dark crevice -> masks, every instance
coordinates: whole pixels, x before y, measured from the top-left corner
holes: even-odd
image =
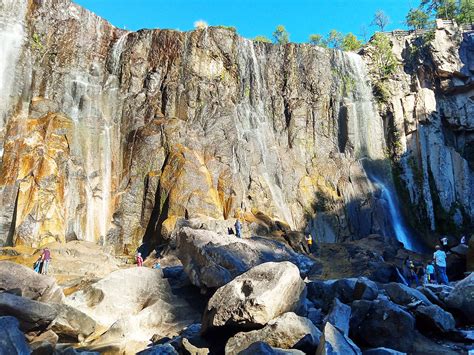
[[[19,193],[19,187],[17,190],[15,201],[13,214],[11,223],[10,227],[6,241],[6,246],[13,246],[13,239],[15,232],[16,220],[17,216],[17,212]]]

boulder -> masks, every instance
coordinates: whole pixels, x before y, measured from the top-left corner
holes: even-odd
[[[138,351],[137,355],[178,355],[178,353],[173,346],[172,346],[168,344],[165,344],[161,345],[157,345],[139,352]]]
[[[446,298],[445,301],[447,306],[452,309],[463,315],[463,316],[469,323],[474,323],[474,273],[471,273],[468,277],[457,283],[454,288]]]
[[[339,299],[335,298],[332,306],[325,320],[330,323],[341,331],[342,331],[344,335],[349,336],[349,325],[351,313],[351,307],[347,305],[340,302]]]
[[[250,346],[246,349],[239,352],[238,355],[304,355],[305,353],[299,350],[293,349],[284,349],[276,348],[272,347],[264,342],[258,341]]]
[[[362,353],[358,346],[347,336],[341,331],[328,322],[324,327],[324,331],[321,337],[319,345],[317,350],[316,355],[337,355],[341,354],[348,355],[357,355]]]
[[[361,277],[357,279],[354,289],[353,296],[354,300],[373,300],[377,298],[379,292],[378,287],[376,283],[364,277]]]
[[[52,277],[38,274],[31,269],[19,264],[7,261],[0,261],[0,291],[19,290],[21,296],[30,299],[42,302],[50,302],[61,303],[64,297],[63,293]]]
[[[205,355],[209,354],[209,349],[207,348],[200,348],[194,345],[186,338],[185,337],[182,341],[182,346],[185,351],[191,355]]]
[[[21,331],[27,331],[39,329],[44,329],[51,324],[52,321],[56,318],[57,314],[54,308],[47,304],[21,297],[5,292],[0,292],[0,314],[17,318],[20,324]]]
[[[71,340],[75,342],[81,342],[96,330],[96,322],[90,317],[84,313],[70,306],[62,304],[50,304],[57,311],[57,316],[52,323],[51,328],[54,331],[60,336],[62,340]]]
[[[47,351],[53,350],[58,342],[59,337],[54,331],[50,330],[45,332],[34,338],[30,342],[30,346],[33,351],[33,354],[51,354]]]
[[[152,269],[143,267],[136,267],[115,271],[105,278],[66,298],[67,304],[91,317],[99,325],[110,329],[93,343],[92,349],[100,349],[105,343],[113,347],[113,351],[131,353],[142,349],[146,346],[153,335],[158,333],[165,337],[171,337],[177,335],[179,331],[199,317],[188,304],[174,295],[167,281],[163,278],[161,270]]]
[[[432,305],[432,304],[425,295],[423,295],[420,291],[399,283],[390,283],[383,286],[388,295],[392,301],[400,305],[407,306],[415,302],[420,301],[427,306]]]
[[[352,313],[350,327],[350,336],[361,346],[370,348],[375,347],[385,347],[405,352],[409,352],[415,335],[415,320],[412,315],[390,301],[377,299],[373,301],[354,301],[352,305]]]
[[[284,243],[264,238],[255,237],[247,239],[240,239],[234,236],[202,230],[195,230],[184,226],[177,232],[177,244],[178,256],[183,264],[185,271],[194,285],[204,289],[211,288],[218,288],[228,283],[237,276],[262,263],[269,262],[289,261],[298,266],[300,271],[303,276],[309,271],[314,263],[310,258],[296,253]]]
[[[9,316],[0,317],[0,354],[6,354],[4,355],[15,354],[30,354],[31,352],[26,342],[24,334],[20,331],[19,327],[19,323],[17,319]]]
[[[248,332],[240,332],[228,340],[225,349],[225,354],[238,354],[239,352],[249,348],[254,342],[262,341],[273,347],[287,349],[297,347],[300,342],[309,340],[312,346],[313,353],[318,345],[321,332],[306,318],[298,316],[294,313],[288,312],[277,318],[270,321],[264,328]]]
[[[440,300],[436,294],[430,289],[424,286],[422,287],[418,287],[417,290],[418,290],[426,296],[430,302],[439,306],[443,308],[446,308],[446,306],[444,302]]]
[[[328,312],[331,306],[333,301],[336,297],[344,303],[351,303],[354,299],[354,292],[357,279],[353,278],[348,279],[333,280],[321,281],[313,281],[307,284],[308,299],[314,303],[317,307],[322,309],[324,312]]]
[[[306,317],[311,320],[312,323],[319,328],[320,327],[322,326],[323,322],[323,315],[321,309],[313,308],[315,307],[310,307],[307,312]]]
[[[218,289],[209,301],[203,316],[202,326],[204,334],[212,329],[225,327],[239,329],[249,329],[262,327],[271,320],[286,312],[296,311],[304,298],[305,285],[296,266],[289,262],[269,262],[257,266],[237,277],[226,285]]]
[[[442,332],[446,332],[454,330],[455,326],[455,321],[453,317],[450,313],[445,311],[437,305],[433,305],[429,306],[421,306],[417,307],[415,311],[417,326],[418,328],[432,330]]]
[[[363,351],[362,355],[406,355],[406,353],[397,351],[392,349],[381,347],[378,348],[370,349]]]
[[[440,301],[445,302],[446,297],[447,298],[454,288],[453,286],[444,285],[432,284],[425,284],[424,287],[428,289],[434,293],[440,300]]]
[[[67,349],[61,350],[56,349],[55,351],[55,355],[57,354],[58,355],[102,355],[98,352],[85,350],[76,349],[72,347],[68,347]]]

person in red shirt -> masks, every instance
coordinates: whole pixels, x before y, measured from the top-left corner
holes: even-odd
[[[50,250],[46,247],[45,247],[41,256],[42,266],[41,270],[41,274],[46,275],[48,272],[49,265],[51,260],[51,255]]]
[[[141,255],[141,253],[137,253],[136,259],[137,265],[138,267],[142,267],[143,265],[143,259]]]

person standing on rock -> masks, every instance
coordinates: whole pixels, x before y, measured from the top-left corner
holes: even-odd
[[[239,238],[242,238],[242,225],[239,219],[237,219],[234,225],[235,227],[236,232],[236,236]]]
[[[428,280],[428,282],[434,284],[432,283],[437,283],[435,273],[435,269],[432,263],[433,262],[429,262],[426,268],[426,272]]]
[[[465,245],[466,245],[466,237],[463,235],[460,240],[460,244]]]
[[[45,247],[41,256],[41,264],[42,262],[41,274],[46,275],[47,275],[49,266],[51,259],[51,255],[50,250],[46,247]]]
[[[438,283],[442,283],[448,286],[449,282],[446,272],[446,254],[441,248],[438,244],[435,248],[436,248],[436,252],[433,254],[433,258],[435,263],[437,274]]]
[[[143,259],[141,255],[141,253],[137,253],[136,259],[137,265],[138,267],[142,267],[143,265]]]
[[[39,274],[41,273],[42,261],[42,255],[40,256],[39,257],[34,264],[34,271]]]
[[[308,233],[305,237],[305,241],[306,240],[309,252],[310,253],[311,253],[313,252],[312,248],[313,242],[312,235]]]

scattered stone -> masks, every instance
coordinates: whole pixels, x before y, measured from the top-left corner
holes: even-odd
[[[272,347],[264,342],[260,341],[253,344],[246,349],[239,352],[238,355],[304,355],[305,353],[299,350],[293,349],[284,349],[276,348]]]
[[[357,355],[362,353],[358,346],[347,336],[341,331],[328,322],[324,327],[324,331],[321,337],[319,345],[317,350],[316,355],[337,355],[341,354],[348,355]]]
[[[58,315],[54,320],[51,326],[51,329],[61,336],[61,339],[77,342],[81,342],[96,330],[96,322],[90,317],[84,313],[70,306],[62,304],[50,304],[56,310]]]
[[[49,330],[36,337],[30,341],[30,346],[34,354],[40,355],[41,354],[52,354],[48,351],[54,350],[59,338],[57,334],[53,330]]]
[[[273,347],[279,348],[290,349],[296,346],[304,338],[308,336],[307,340],[311,343],[313,353],[318,345],[321,332],[306,318],[298,316],[292,312],[288,312],[277,318],[269,322],[264,328],[248,332],[240,332],[228,340],[225,349],[226,354],[237,354],[241,351],[246,349],[255,342],[262,341]]]
[[[446,306],[444,302],[440,300],[436,294],[430,289],[426,287],[422,286],[424,287],[418,287],[417,290],[418,290],[426,296],[430,302],[439,306],[443,308],[446,308]]]
[[[47,304],[28,299],[4,292],[0,292],[0,314],[17,318],[20,324],[21,331],[39,330],[44,329],[56,318],[57,314],[54,308]]]
[[[208,355],[209,353],[209,349],[207,348],[199,348],[190,343],[188,339],[186,338],[185,337],[182,341],[182,345],[185,350],[191,355]]]
[[[398,283],[390,283],[383,286],[388,295],[392,301],[400,305],[408,306],[410,304],[417,301],[421,301],[424,305],[428,306],[432,304],[425,295],[424,295],[419,291],[402,284]]]
[[[308,311],[306,317],[311,320],[311,321],[315,326],[319,328],[323,323],[323,315],[321,309],[317,309],[317,308],[312,307],[308,309]]]
[[[418,328],[424,328],[441,332],[447,332],[455,329],[455,321],[452,315],[436,305],[432,305],[430,306],[421,306],[417,307],[415,312],[417,324]]]
[[[335,298],[332,306],[330,311],[325,320],[325,321],[330,323],[344,333],[344,335],[349,336],[349,325],[351,313],[351,307],[347,305],[340,302],[338,298]]]
[[[377,298],[379,292],[378,287],[376,283],[364,277],[358,278],[354,288],[354,292],[353,296],[354,300],[373,300]]]
[[[456,285],[449,295],[445,300],[446,304],[448,307],[457,311],[465,317],[470,323],[474,323],[474,273],[471,273],[470,275],[458,283]]]
[[[63,301],[64,297],[63,293],[52,277],[41,275],[22,265],[7,261],[0,261],[0,291],[19,290],[21,296],[30,299],[42,302],[48,302],[59,303]]]
[[[363,300],[353,302],[352,307],[352,314],[350,326],[350,332],[351,338],[361,346],[370,348],[373,347],[385,347],[405,352],[409,352],[415,335],[415,320],[412,315],[402,309],[390,301],[378,299],[374,301],[367,301]]]
[[[307,294],[308,299],[314,303],[317,307],[322,309],[324,312],[328,312],[331,306],[333,301],[336,297],[344,303],[351,303],[354,299],[354,292],[357,281],[354,277],[350,279],[346,279],[322,281],[314,281],[307,284],[308,296]]]
[[[204,334],[214,328],[220,328],[251,329],[263,326],[276,317],[284,313],[297,310],[304,297],[305,285],[296,266],[289,262],[269,262],[257,266],[237,277],[226,285],[218,289],[209,301],[203,316],[202,326]]]
[[[362,355],[406,355],[406,353],[397,351],[392,349],[381,347],[378,348],[370,349],[363,351]]]
[[[17,319],[9,316],[5,316],[0,318],[0,353],[5,355],[14,354],[30,354],[31,352],[26,342],[24,334],[20,331],[19,327],[19,323]]]
[[[138,351],[137,355],[178,355],[178,353],[173,346],[172,346],[168,344],[163,344],[165,345],[157,345],[139,352]]]

